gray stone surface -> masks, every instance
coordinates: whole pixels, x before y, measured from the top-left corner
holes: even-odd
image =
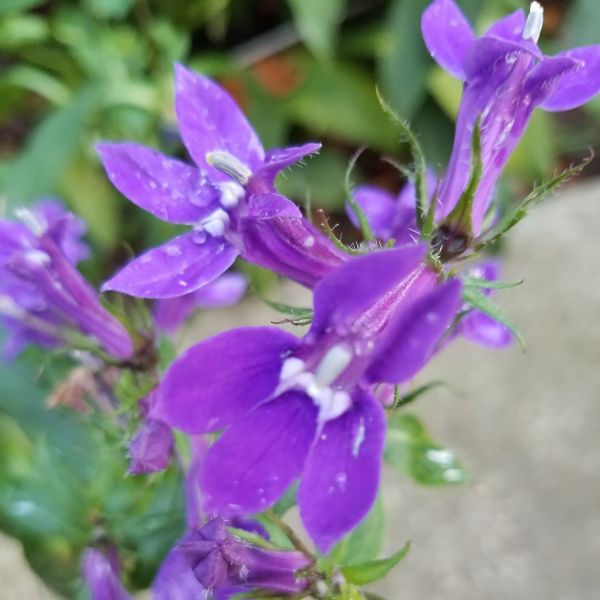
[[[490,351],[460,341],[435,360],[422,378],[444,378],[452,387],[433,391],[413,409],[424,419],[434,437],[456,451],[475,479],[471,485],[452,489],[421,489],[394,471],[387,471],[384,495],[388,519],[386,548],[390,552],[410,538],[414,545],[404,564],[377,589],[390,600],[595,600],[600,597],[600,295],[600,251],[597,242],[600,225],[600,184],[592,181],[567,190],[515,230],[507,250],[505,279],[526,279],[523,286],[503,293],[500,299],[515,322],[521,325],[527,340],[527,350]],[[0,598],[34,600],[49,598],[20,561],[16,544],[0,539]],[[276,316],[270,310],[246,301],[235,314],[236,324],[263,324]],[[200,318],[198,324],[207,335],[231,325],[231,312],[218,312]]]

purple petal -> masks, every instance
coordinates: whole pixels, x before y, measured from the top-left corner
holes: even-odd
[[[523,91],[526,97],[535,105],[541,104],[555,90],[561,87],[563,78],[578,73],[580,65],[574,58],[562,56],[544,58],[527,76],[523,85]],[[600,77],[599,80],[599,89],[600,87]]]
[[[311,287],[341,264],[347,258],[346,254],[334,247],[332,243],[301,216],[299,209],[288,199],[277,194],[263,194],[252,196],[249,203],[250,215],[241,220],[239,230],[244,246],[244,258],[250,262],[272,270],[304,285]]]
[[[181,65],[175,65],[176,94],[176,111],[181,135],[190,154],[196,163],[207,173],[213,181],[229,181],[229,176],[211,167],[206,160],[206,154],[215,151],[226,151],[242,162],[254,172],[262,165],[264,158],[264,151],[259,139],[238,106],[225,90],[209,79],[193,72]]]
[[[152,597],[156,600],[199,600],[203,598],[206,590],[196,578],[183,551],[178,547],[180,543],[184,543],[190,536],[186,536],[180,541],[178,545],[169,552],[159,569],[152,585]]]
[[[318,153],[321,148],[321,143],[308,143],[301,146],[297,146],[272,149],[267,152],[264,161],[264,165],[257,174],[257,178],[261,179],[268,185],[272,186],[277,174],[284,169],[300,161],[305,157],[312,154]]]
[[[513,335],[507,327],[496,321],[491,317],[477,310],[473,310],[462,319],[460,323],[459,329],[463,336],[470,341],[486,346],[497,348],[509,347],[513,341]]]
[[[380,404],[367,393],[361,392],[354,407],[342,416],[325,424],[309,457],[298,493],[298,502],[303,523],[320,551],[325,552],[340,538],[356,526],[367,514],[376,498],[379,484],[385,433],[385,413]]]
[[[170,428],[164,423],[155,419],[147,419],[136,432],[129,445],[130,466],[127,473],[134,475],[158,472],[167,468],[170,461],[174,443],[174,439]]]
[[[493,93],[495,89],[513,70],[519,56],[524,54],[537,58],[541,58],[541,53],[533,42],[524,40],[516,41],[494,37],[481,37],[473,42],[465,61],[465,73],[469,81],[481,77],[490,78],[487,84],[492,87],[488,92]]]
[[[579,68],[562,76],[558,85],[550,95],[542,102],[541,107],[549,111],[561,111],[570,110],[584,104],[600,92],[600,45],[577,48],[560,54],[555,58],[564,57],[571,58],[580,62]]]
[[[132,600],[132,596],[126,591],[120,582],[118,575],[109,561],[102,553],[96,550],[88,549],[84,552],[83,563],[83,571],[87,586],[92,600]]]
[[[222,237],[207,237],[202,243],[196,242],[197,233],[191,232],[182,235],[158,247],[148,251],[128,264],[102,286],[102,291],[116,291],[133,296],[145,298],[171,298],[190,293],[214,280],[222,274],[231,266],[238,254],[237,249]]]
[[[519,9],[494,23],[486,32],[483,36],[493,36],[517,42],[522,41],[524,29],[526,21],[526,16],[523,10]]]
[[[467,20],[453,0],[436,0],[424,11],[421,24],[424,41],[431,55],[438,64],[457,78],[464,79],[464,66],[467,53],[474,39],[474,34]]]
[[[373,361],[367,372],[368,379],[373,382],[401,383],[410,379],[426,364],[433,354],[438,343],[460,309],[461,303],[462,282],[455,278],[439,286],[431,292],[412,303],[389,324],[387,336],[375,349]]]
[[[96,146],[109,179],[120,192],[138,206],[164,221],[181,224],[192,224],[204,218],[214,210],[219,198],[219,192],[198,169],[182,162],[165,156],[150,148],[131,143],[103,143]]]
[[[172,333],[181,326],[188,317],[198,308],[214,308],[230,306],[239,302],[245,293],[247,286],[247,280],[240,273],[227,273],[210,283],[187,295],[174,298],[159,300],[154,303],[153,310],[156,325],[161,330]]]
[[[366,185],[357,187],[354,191],[354,198],[365,216],[375,236],[380,239],[387,241],[393,237],[393,224],[395,219],[397,208],[396,198],[388,192],[375,186]],[[356,228],[360,227],[359,221],[350,204],[346,203],[346,213],[353,224]]]
[[[87,227],[84,221],[78,218],[64,207],[63,203],[51,197],[38,201],[34,209],[36,214],[41,215],[46,223],[46,227],[49,231],[50,236],[54,242],[64,253],[71,263],[75,264],[89,256],[89,248],[81,239],[87,231]]]
[[[153,416],[160,418],[170,425],[189,433],[201,433],[219,430],[241,419],[249,411],[272,394],[279,382],[281,366],[285,355],[298,346],[300,340],[289,333],[269,327],[235,329],[218,335],[193,346],[174,362],[164,377]]]
[[[230,428],[225,433],[208,452],[200,484],[206,498],[205,509],[226,515],[251,513],[265,510],[277,500],[301,473],[316,432],[317,420],[317,409],[310,398],[300,392],[287,392],[281,396],[260,406]]]
[[[377,251],[349,260],[317,284],[314,293],[314,316],[310,336],[318,335],[330,327],[347,329],[357,315],[372,306],[380,297],[403,281],[416,270],[425,256],[426,248],[423,244],[410,247]]]

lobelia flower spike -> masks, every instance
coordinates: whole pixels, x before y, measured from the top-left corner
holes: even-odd
[[[289,229],[284,235],[293,237],[294,243],[304,248],[304,254],[318,242],[324,255],[338,264],[342,258],[328,241],[303,220],[299,210],[290,200],[274,193],[274,180],[277,173],[320,149],[320,144],[313,143],[265,152],[256,134],[232,98],[214,82],[176,64],[176,110],[181,137],[196,166],[162,155],[153,149],[130,143],[101,143],[98,150],[108,176],[117,189],[138,206],[167,222],[192,226],[192,230],[135,259],[104,284],[103,290],[111,290],[146,298],[170,298],[190,293],[211,282],[227,270],[238,255],[260,265],[263,254],[267,262],[271,257],[271,249],[262,250],[261,240],[253,238],[247,244],[244,230],[252,231],[253,222],[262,228],[266,224],[277,226],[285,220]],[[300,273],[301,284],[314,284],[316,275]],[[282,274],[299,279],[295,271],[288,272],[284,265]],[[254,195],[262,195],[261,202],[251,202]]]
[[[18,214],[21,221],[0,220],[0,314],[9,332],[7,355],[14,356],[29,342],[52,348],[69,345],[71,337],[83,333],[89,336],[107,352],[120,360],[127,358],[133,353],[132,341],[126,329],[101,306],[96,293],[72,264],[87,255],[87,248],[79,241],[85,226],[56,201],[45,201],[31,209],[21,209]]]
[[[481,150],[483,174],[475,193],[470,217],[472,232],[457,231],[478,236],[492,199],[496,183],[508,159],[526,128],[535,107],[550,111],[570,110],[584,104],[600,91],[600,45],[573,49],[554,56],[543,56],[537,45],[543,23],[543,9],[538,2],[532,2],[529,17],[519,10],[495,23],[482,37],[476,38],[466,19],[453,0],[435,0],[424,12],[422,20],[423,37],[431,55],[444,69],[465,83],[457,121],[454,145],[448,169],[437,198],[438,222],[451,215],[466,188],[471,172],[471,142],[476,124],[480,118]],[[451,228],[464,228],[464,223],[446,223]]]
[[[371,507],[377,493],[385,432],[385,411],[372,394],[372,385],[379,382],[398,383],[411,379],[430,358],[460,306],[461,285],[458,280],[438,284],[436,274],[423,263],[426,247],[415,246],[390,250],[382,250],[351,259],[317,284],[314,296],[314,319],[309,333],[302,339],[272,327],[243,328],[226,332],[192,347],[171,366],[161,385],[155,414],[172,426],[194,434],[226,430],[208,452],[199,478],[206,510],[225,515],[247,514],[267,509],[298,477],[302,479],[297,496],[301,515],[307,530],[322,552],[358,524]]]

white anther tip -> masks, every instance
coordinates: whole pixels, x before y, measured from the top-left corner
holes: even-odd
[[[523,39],[530,39],[536,42],[538,41],[543,27],[544,14],[544,10],[542,6],[539,2],[535,1],[530,4],[530,11],[523,32]]]

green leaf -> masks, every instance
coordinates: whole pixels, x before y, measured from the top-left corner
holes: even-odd
[[[304,81],[290,97],[283,101],[290,116],[319,137],[332,136],[352,143],[363,144],[385,151],[393,150],[395,146],[395,134],[378,104],[375,92],[375,84],[368,71],[347,64],[310,61],[300,56],[296,63],[298,68],[305,76]]]
[[[24,89],[35,93],[45,98],[54,104],[61,105],[68,101],[70,94],[69,89],[58,79],[50,75],[41,69],[21,64],[6,71],[0,79],[0,85],[8,87],[12,87]]]
[[[427,70],[430,60],[422,39],[420,26],[422,13],[429,4],[431,0],[393,0],[386,18],[387,28],[380,52],[378,64],[378,73],[383,92],[390,101],[393,108],[402,118],[409,119],[413,117],[426,96],[426,86]]]
[[[42,4],[46,0],[3,0],[0,4],[0,17],[11,13],[20,12],[26,11],[36,7]]]
[[[134,0],[84,0],[83,4],[97,19],[121,19],[125,17],[131,9],[134,3]]]
[[[271,510],[279,517],[283,517],[288,511],[296,505],[297,501],[296,497],[297,493],[298,485],[299,484],[295,483],[288,488],[284,494],[273,506]]]
[[[342,19],[346,0],[287,0],[292,12],[295,24],[301,37],[308,48],[318,57],[328,59],[333,55],[334,47],[336,42],[339,25]]]
[[[45,119],[37,128],[29,140],[25,149],[13,162],[3,181],[3,192],[7,199],[9,207],[19,203],[28,203],[40,196],[55,192],[58,181],[61,179],[74,156],[79,144],[87,118],[96,105],[98,97],[96,88],[85,88],[69,103]]]
[[[394,414],[389,418],[385,452],[385,458],[388,463],[409,475],[418,483],[428,485],[458,484],[466,482],[468,478],[463,468],[451,451],[433,442],[423,424],[416,416],[408,414]]]
[[[344,567],[341,570],[345,578],[352,583],[359,585],[365,585],[383,578],[408,554],[410,547],[410,542],[407,542],[400,550],[388,558],[370,561],[361,564]]]
[[[330,553],[329,558],[335,565],[342,565],[347,566],[359,564],[376,558],[380,552],[383,539],[384,529],[384,509],[381,496],[378,496],[377,500],[366,517],[351,533],[344,537],[342,541],[337,544]]]
[[[465,286],[463,289],[463,299],[477,309],[491,317],[502,324],[510,330],[524,349],[525,342],[523,337],[520,332],[510,321],[505,312],[486,295],[474,287]]]
[[[304,201],[309,193],[311,198],[311,203],[314,208],[321,208],[330,213],[340,212],[343,208],[345,197],[344,191],[340,184],[345,175],[346,167],[346,157],[334,149],[324,149],[317,155],[313,155],[306,160],[306,164],[298,165],[279,174],[276,185],[278,190],[283,194],[298,201]]]
[[[26,45],[34,44],[44,42],[48,38],[49,32],[49,26],[45,19],[39,16],[26,14],[21,15],[20,14],[7,16],[0,21],[0,49],[12,51]]]

